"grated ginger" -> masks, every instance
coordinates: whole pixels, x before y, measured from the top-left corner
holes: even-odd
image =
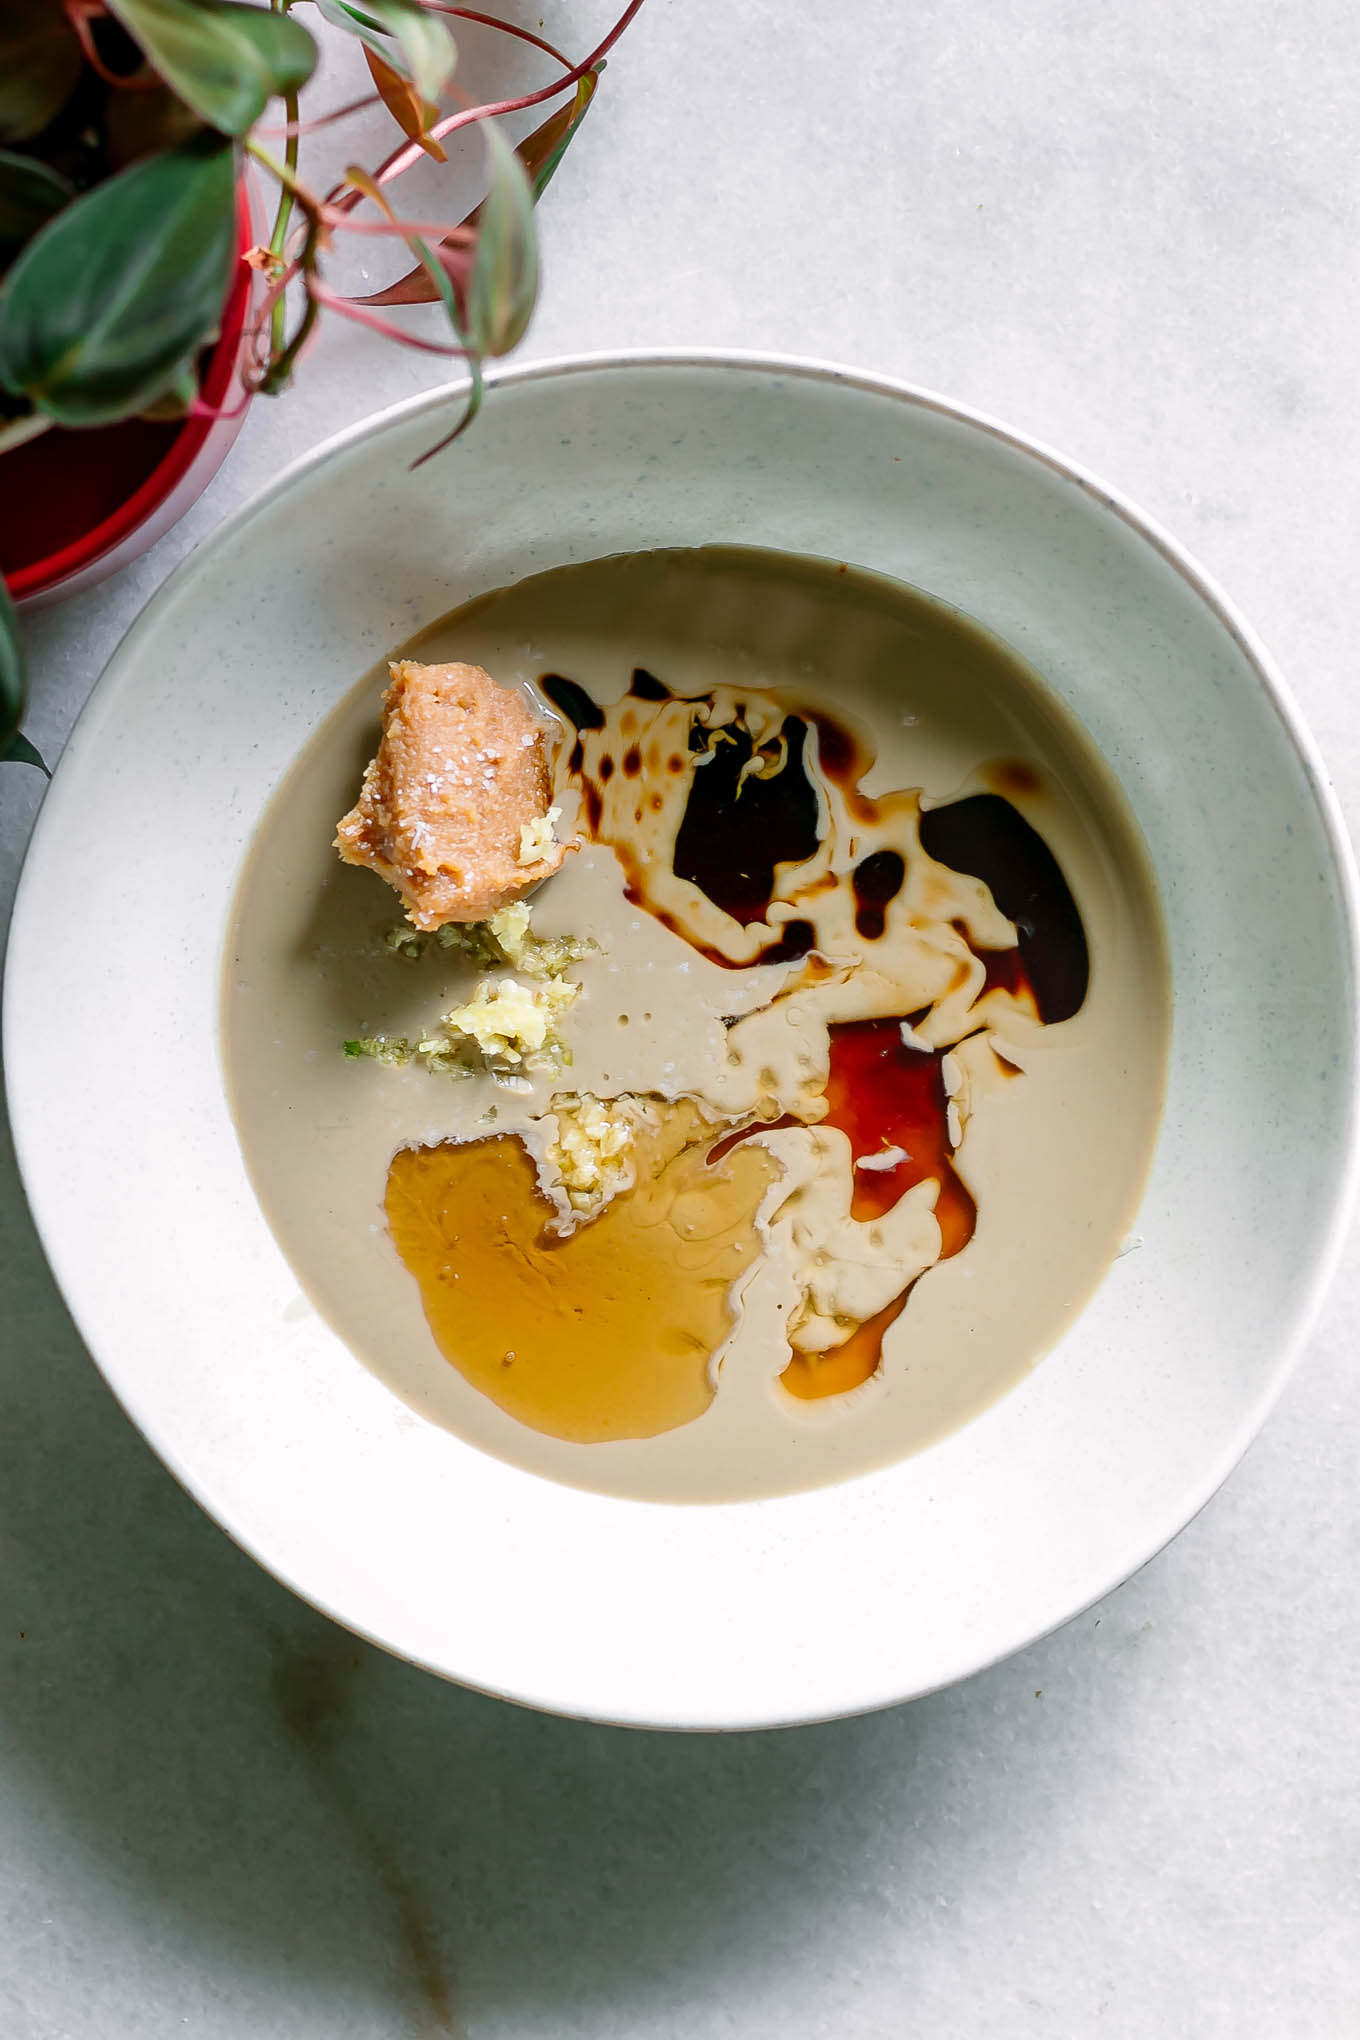
[[[565,1049],[557,1030],[557,1022],[579,995],[580,986],[561,978],[550,978],[530,987],[507,977],[492,985],[483,980],[472,999],[442,1015],[441,1027],[447,1037],[461,1037],[474,1043],[485,1067],[494,1072],[517,1073],[522,1066],[535,1064],[536,1059],[561,1061]]]
[[[556,1071],[572,1059],[557,1024],[579,995],[581,985],[564,977],[568,966],[589,953],[595,945],[573,937],[538,937],[532,933],[530,906],[518,901],[479,923],[451,923],[428,933],[398,924],[383,939],[393,954],[415,961],[433,945],[455,952],[478,969],[509,965],[531,983],[512,978],[482,979],[470,1000],[451,1008],[427,1034],[413,1041],[393,1036],[360,1037],[343,1043],[345,1055],[396,1065],[417,1061],[432,1074],[467,1075],[482,1071],[509,1080],[529,1072]]]
[[[393,953],[415,961],[433,945],[459,954],[471,964],[481,968],[508,965],[535,979],[559,978],[569,965],[589,954],[596,945],[575,937],[539,937],[532,932],[530,905],[520,901],[498,911],[487,920],[473,923],[449,923],[427,934],[400,923],[387,931],[383,941]]]

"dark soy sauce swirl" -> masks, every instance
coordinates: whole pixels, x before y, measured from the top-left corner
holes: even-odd
[[[735,720],[712,728],[703,717],[713,698],[696,697],[687,742],[697,764],[673,847],[672,868],[741,926],[768,920],[780,868],[806,863],[818,851],[822,804],[808,764],[808,734],[815,732],[817,770],[842,788],[851,812],[875,812],[858,785],[871,760],[857,734],[825,710],[786,715],[778,743],[763,747],[764,775],[750,770],[758,750],[739,706]],[[867,1223],[889,1212],[912,1187],[929,1179],[937,1181],[942,1260],[959,1253],[973,1236],[977,1205],[954,1164],[943,1062],[948,1050],[917,1050],[902,1039],[902,1025],[921,1018],[914,1014],[831,1025],[826,1125],[847,1134],[856,1164],[901,1151],[893,1167],[856,1168],[851,1216]],[[1030,998],[1045,1024],[1071,1018],[1082,1005],[1089,983],[1089,952],[1080,913],[1055,856],[1017,807],[998,793],[970,795],[919,814],[920,845],[929,858],[980,879],[1017,932],[1016,948],[975,951],[985,968],[985,985]],[[805,1401],[842,1393],[869,1380],[880,1364],[883,1337],[906,1304],[909,1287],[827,1353],[793,1353],[781,1379],[791,1394]],[[861,859],[848,876],[854,894],[856,932],[867,942],[883,937],[888,908],[906,882],[905,854],[884,847]],[[554,674],[539,684],[579,731],[601,729],[607,717],[579,685]],[[807,957],[816,939],[812,921],[792,918],[753,961],[763,963]],[[595,780],[583,775],[579,737],[567,763],[581,784],[586,822],[594,833],[614,758],[602,756]],[[708,1154],[714,1163],[753,1133],[803,1123],[787,1118],[744,1126],[718,1140]],[[641,702],[677,699],[655,676],[638,667],[628,693]],[[1000,781],[1022,796],[1039,791],[1032,769],[1017,762],[997,768]],[[632,744],[619,763],[626,776],[641,773],[641,750]],[[730,959],[705,945],[704,953],[731,968]],[[684,769],[679,757],[667,761],[668,772]]]
[[[786,716],[781,731],[785,755],[781,768],[763,777],[749,771],[756,745],[742,718],[711,729],[700,712],[713,706],[711,697],[695,697],[687,748],[705,759],[695,772],[673,849],[672,869],[743,926],[768,918],[778,867],[806,862],[817,852],[820,803],[807,763],[808,732],[815,729],[818,768],[852,797],[869,760],[856,733],[824,710]],[[1030,994],[1045,1024],[1071,1018],[1083,1004],[1089,980],[1089,951],[1079,911],[1053,852],[1009,799],[984,792],[921,812],[920,845],[934,860],[983,880],[1001,912],[1017,926],[1018,948],[977,951],[986,971],[986,987]],[[852,873],[858,934],[869,941],[884,935],[887,908],[905,881],[905,858],[885,848],[862,860]],[[552,673],[541,678],[540,688],[579,732],[604,728],[606,714],[579,683]],[[582,781],[584,818],[592,833],[599,826],[603,786],[617,769],[637,777],[643,768],[639,748],[632,744],[618,763],[607,752],[598,763],[598,781]],[[805,921],[792,921],[755,961],[795,960],[813,947]],[[628,696],[653,703],[678,698],[654,675],[639,666],[633,672]],[[1018,764],[1001,769],[1018,792],[1038,790],[1031,769]],[[582,773],[583,753],[578,739],[566,761],[573,776]],[[667,770],[682,769],[682,760],[671,759]]]
[[[672,865],[676,876],[694,883],[712,902],[744,926],[768,918],[778,865],[805,863],[819,848],[820,805],[804,761],[808,725],[791,715],[782,723],[781,734],[786,755],[781,768],[765,776],[749,769],[757,755],[754,738],[741,721],[710,732],[706,759],[695,773],[673,851]]]
[[[539,686],[541,691],[578,731],[604,728],[605,716],[603,711],[579,684],[561,675],[547,674],[540,679]]]
[[[905,860],[899,852],[890,849],[877,852],[862,860],[852,873],[852,885],[856,901],[856,930],[864,939],[878,939],[883,935],[886,923],[886,907],[901,889],[905,879]]]
[[[540,678],[539,689],[567,719],[578,733],[568,756],[568,771],[573,774],[580,773],[584,760],[584,751],[579,732],[603,728],[605,721],[604,713],[587,692],[575,682],[561,675],[547,674]],[[592,833],[598,825],[602,809],[599,790],[588,783],[583,790],[583,803]],[[609,772],[613,771],[613,760],[608,760]]]
[[[1016,992],[1027,981],[1041,1019],[1047,1024],[1069,1019],[1081,1008],[1089,985],[1089,951],[1080,913],[1055,856],[1039,834],[1007,799],[984,792],[921,813],[920,840],[928,855],[955,870],[975,876],[987,885],[1000,911],[1017,926],[1018,950],[981,952],[989,982]]]
[[[809,723],[791,714],[782,724],[781,741],[762,747],[761,762],[768,769],[784,753],[776,770],[749,771],[756,754],[755,741],[739,712],[736,721],[710,728],[699,712],[713,707],[712,697],[696,697],[687,743],[690,754],[706,754],[694,775],[672,852],[672,869],[742,925],[765,920],[772,902],[778,865],[802,863],[815,854],[819,841],[820,804],[805,761]],[[584,774],[584,748],[578,735],[567,757],[568,774],[581,780],[583,817],[591,834],[597,832],[603,811],[603,788],[618,770],[631,779],[642,776],[641,747],[632,742],[617,761],[608,751],[599,758],[593,778]],[[579,733],[605,727],[607,714],[579,684],[557,673],[541,677],[538,687]],[[809,955],[816,933],[808,920],[792,919],[754,960],[761,963],[795,961]],[[643,667],[634,668],[626,698],[658,704],[676,698],[663,682]],[[672,776],[685,770],[684,758],[672,755],[665,768]],[[704,948],[704,953],[725,967],[733,967],[720,950]],[[632,884],[629,896],[642,898]]]

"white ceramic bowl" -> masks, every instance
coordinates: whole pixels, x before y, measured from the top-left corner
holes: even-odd
[[[6,1046],[16,1142],[37,1221],[69,1306],[111,1386],[171,1469],[242,1546],[310,1601],[397,1653],[476,1687],[565,1713],[638,1724],[716,1728],[794,1722],[871,1708],[936,1688],[1023,1646],[1120,1582],[1188,1521],[1239,1457],[1279,1390],[1333,1265],[1355,1171],[1354,877],[1338,818],[1311,744],[1266,657],[1234,611],[1172,541],[1080,471],[986,420],[902,386],[787,360],[637,356],[546,364],[499,376],[481,422],[447,457],[410,469],[447,420],[448,400],[420,398],[344,435],[291,469],[179,568],[124,641],[83,715],[46,801],[21,887],[8,958]],[[1146,836],[1164,894],[1174,966],[1174,1042],[1164,1131],[1130,1251],[1065,1340],[1003,1402],[925,1455],[831,1489],[744,1505],[674,1507],[601,1498],[529,1477],[416,1418],[310,1312],[250,1190],[224,1094],[217,1035],[219,948],[240,857],[271,790],[330,704],[382,650],[469,596],[535,570],[620,549],[731,540],[843,558],[933,591],[1008,639],[1078,713],[1122,781]]]

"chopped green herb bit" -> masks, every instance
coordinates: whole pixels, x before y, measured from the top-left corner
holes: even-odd
[[[410,1061],[414,1052],[411,1043],[404,1037],[376,1035],[347,1040],[343,1044],[343,1053],[350,1059],[368,1058],[390,1065],[402,1065]]]

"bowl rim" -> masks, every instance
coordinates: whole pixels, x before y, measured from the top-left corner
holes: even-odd
[[[13,1077],[17,1034],[12,997],[3,996],[1,1053],[18,1170],[54,1282],[91,1357],[117,1400],[169,1471],[231,1540],[309,1606],[394,1656],[473,1690],[533,1709],[622,1726],[685,1732],[803,1725],[855,1716],[945,1689],[1052,1635],[1130,1579],[1171,1543],[1210,1501],[1261,1430],[1297,1366],[1338,1267],[1360,1192],[1360,1081],[1350,1083],[1338,1136],[1344,1156],[1329,1218],[1317,1241],[1311,1278],[1264,1386],[1183,1496],[1169,1532],[1159,1523],[1136,1557],[1042,1627],[1007,1637],[938,1680],[908,1692],[876,1692],[835,1708],[699,1723],[570,1708],[544,1690],[510,1690],[456,1673],[365,1626],[276,1566],[244,1532],[218,1514],[198,1481],[110,1378],[58,1271],[57,1225],[40,1211],[26,1157],[40,1129],[28,1129]],[[1338,898],[1347,972],[1342,995],[1354,1022],[1360,969],[1360,875],[1346,825],[1318,747],[1272,655],[1221,586],[1165,527],[1085,466],[977,408],[900,378],[812,357],[761,350],[698,346],[610,348],[560,354],[487,372],[487,393],[608,372],[738,372],[844,388],[906,404],[980,433],[1075,486],[1152,548],[1217,620],[1247,661],[1300,765],[1323,826]],[[73,726],[68,748],[98,701],[107,674],[162,597],[202,565],[202,555],[249,523],[262,506],[354,446],[428,413],[437,414],[468,387],[461,377],[388,405],[331,435],[290,462],[217,525],[208,538],[169,573],[125,631]],[[48,828],[57,824],[45,798],[25,854],[14,901],[11,930],[24,916]],[[3,992],[9,994],[13,945],[7,941]]]

